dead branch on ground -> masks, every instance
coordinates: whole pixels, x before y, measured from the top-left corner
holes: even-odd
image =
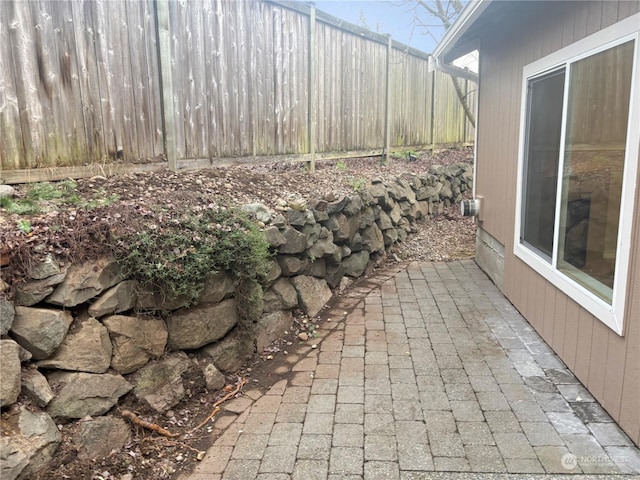
[[[128,410],[124,410],[121,412],[121,416],[128,419],[134,424],[152,431],[154,431],[163,436],[173,438],[177,437],[181,434],[175,434],[165,429],[159,425],[154,423],[148,422],[139,418],[136,414]]]
[[[199,424],[187,433],[190,434],[200,429],[214,417],[220,410],[219,406],[226,401],[235,396],[246,383],[246,379],[243,378],[238,380],[236,384],[236,388],[228,393],[223,397],[215,402],[214,403],[212,412]]]

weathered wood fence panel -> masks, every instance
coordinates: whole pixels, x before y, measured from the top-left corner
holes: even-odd
[[[316,80],[317,109],[316,152],[322,152],[360,150],[371,148],[382,148],[384,144],[384,121],[386,74],[386,46],[319,21],[317,28],[317,37],[315,57],[317,59]]]
[[[237,159],[244,161],[281,158],[307,160],[340,152],[382,151],[387,143],[387,117],[391,148],[466,143],[474,140],[448,75],[429,71],[428,55],[389,41],[385,36],[366,31],[314,10],[308,4],[270,1],[193,0],[187,1],[162,0],[118,1],[100,0],[0,1],[0,162],[3,180],[25,176],[17,170],[107,163],[117,159],[128,162],[169,157],[179,167],[214,165]],[[158,13],[161,5],[168,13],[168,34],[165,51],[159,43]],[[476,86],[459,79],[464,88],[472,93]],[[387,116],[387,91],[390,96]],[[165,144],[170,137],[172,148]]]

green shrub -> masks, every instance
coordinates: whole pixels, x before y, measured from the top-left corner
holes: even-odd
[[[242,211],[234,209],[210,209],[198,215],[188,214],[177,219],[149,224],[146,228],[134,229],[116,239],[115,252],[127,276],[138,280],[142,287],[159,289],[166,297],[172,299],[184,297],[189,305],[195,303],[202,292],[207,274],[223,271],[231,272],[240,291],[247,292],[245,299],[239,299],[239,305],[243,300],[250,303],[260,301],[255,298],[255,288],[264,282],[268,271],[270,255],[269,246],[260,230]],[[250,318],[260,314],[249,304],[244,307]]]

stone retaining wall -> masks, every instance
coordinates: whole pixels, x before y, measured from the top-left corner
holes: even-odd
[[[0,405],[3,409],[3,431],[10,433],[0,439],[1,478],[22,478],[44,466],[62,439],[54,421],[73,421],[91,416],[94,420],[83,423],[77,439],[80,455],[89,458],[104,456],[104,437],[111,438],[110,448],[119,448],[129,440],[128,426],[118,417],[107,413],[128,393],[151,409],[164,414],[185,398],[205,389],[218,390],[226,383],[222,372],[235,372],[257,351],[261,351],[291,327],[294,309],[299,308],[313,320],[332,295],[332,289],[345,287],[353,279],[365,274],[393,243],[404,241],[419,220],[442,212],[444,208],[459,201],[472,184],[472,167],[464,163],[447,167],[433,166],[427,175],[408,175],[387,184],[378,179],[352,197],[336,198],[330,194],[321,199],[280,205],[274,212],[259,203],[243,206],[259,220],[274,254],[267,285],[258,293],[263,314],[255,324],[241,326],[232,278],[226,271],[210,275],[196,306],[186,309],[184,299],[165,299],[157,292],[139,291],[134,281],[123,277],[116,261],[109,259],[62,268],[52,256],[30,270],[28,283],[14,286],[14,301],[0,300],[0,360],[1,376]]]

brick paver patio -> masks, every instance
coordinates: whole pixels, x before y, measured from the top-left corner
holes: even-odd
[[[543,474],[577,474],[583,478],[610,478],[611,474],[640,475],[640,452],[560,360],[472,261],[445,263],[416,263],[379,274],[322,313],[317,349],[304,345],[287,357],[288,367],[279,367],[285,377],[264,394],[255,390],[227,404],[227,412],[216,421],[214,434],[220,435],[194,473],[182,478],[190,480],[348,479],[543,478]]]

